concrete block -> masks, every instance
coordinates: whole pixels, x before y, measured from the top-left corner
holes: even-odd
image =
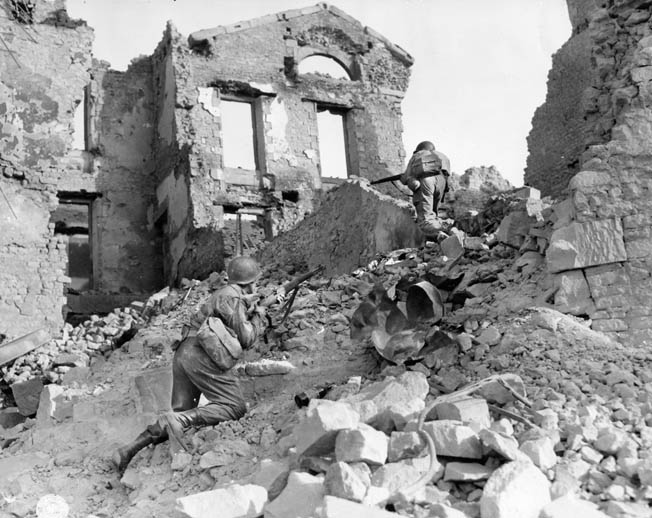
[[[362,502],[366,494],[369,485],[369,481],[365,482],[354,469],[344,462],[336,462],[329,467],[324,482],[326,494],[358,502]]]
[[[466,424],[472,423],[476,423],[485,428],[490,426],[491,422],[488,406],[486,400],[478,398],[466,398],[455,401],[443,403],[436,405],[435,410],[439,419],[446,420],[455,420],[460,421]]]
[[[317,508],[321,505],[324,498],[324,486],[322,478],[313,476],[307,473],[291,472],[286,486],[282,493],[273,501],[265,506],[264,513],[264,518],[300,518],[309,516],[313,516]]]
[[[581,499],[576,495],[570,494],[557,499],[546,505],[542,510],[538,518],[607,518],[607,515],[599,510],[596,505],[591,502]]]
[[[468,518],[467,514],[461,511],[441,503],[435,503],[429,506],[429,518]]]
[[[333,496],[325,496],[324,503],[320,513],[321,518],[399,518],[399,514],[379,509]]]
[[[517,461],[506,463],[494,472],[485,484],[483,494],[480,500],[481,518],[538,518],[541,511],[550,501],[550,483],[540,470],[530,462]]]
[[[445,481],[465,482],[473,482],[488,479],[494,470],[478,463],[448,462],[445,467],[444,478]]]
[[[383,465],[387,459],[389,438],[382,432],[378,431],[367,425],[361,424],[358,429],[344,430],[340,431],[337,436],[335,446],[335,451],[337,462],[364,462],[371,465]]]
[[[12,393],[17,406],[21,414],[28,417],[36,414],[38,408],[40,396],[44,386],[42,379],[40,377],[21,382],[15,383],[11,385]]]
[[[220,518],[254,518],[260,516],[267,499],[267,491],[262,487],[249,484],[247,485],[234,485],[227,487],[199,493],[176,499],[177,509],[184,517],[193,518],[201,518],[214,515],[218,509]]]
[[[477,459],[482,458],[483,454],[479,438],[473,429],[459,421],[447,420],[441,420],[437,421],[431,421],[424,423],[423,430],[430,435],[433,439],[438,456],[439,455],[464,458]]]
[[[356,428],[360,418],[357,412],[346,403],[323,400],[311,400],[306,417],[294,428],[293,434],[296,439],[297,454],[314,455],[331,452],[334,448],[337,434],[340,430]]]
[[[406,458],[416,457],[421,455],[426,450],[426,443],[420,433],[416,432],[392,432],[389,439],[388,450],[388,458],[389,462],[396,462]]]

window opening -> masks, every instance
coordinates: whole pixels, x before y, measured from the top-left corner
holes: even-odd
[[[333,178],[342,178],[346,179],[348,177],[347,154],[344,112],[331,109],[317,107],[317,118],[319,151],[320,157],[321,173],[322,177]]]
[[[84,94],[81,101],[75,108],[73,118],[73,149],[78,150],[87,150],[87,94],[87,90],[84,88]]]
[[[91,243],[92,199],[86,196],[65,194],[59,193],[59,207],[52,213],[51,218],[55,225],[55,234],[67,236],[67,253],[68,257],[66,274],[71,278],[69,289],[79,292],[92,289],[93,268]]]
[[[245,101],[235,101],[222,99],[220,103],[222,130],[222,142],[224,167],[239,168],[249,170],[256,170],[255,141],[253,110],[253,103]]]
[[[310,73],[328,76],[335,79],[351,80],[350,76],[348,72],[341,64],[331,57],[320,55],[312,55],[302,60],[298,66],[298,74],[306,74]]]
[[[288,191],[282,191],[282,198],[285,202],[286,201],[297,203],[299,200],[299,192],[295,190],[290,190]]]

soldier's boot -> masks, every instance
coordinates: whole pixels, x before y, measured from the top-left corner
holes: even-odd
[[[118,470],[122,472],[126,469],[129,463],[138,452],[151,444],[157,444],[167,439],[167,433],[158,423],[150,426],[143,432],[132,442],[116,450],[112,455],[112,459]]]
[[[205,424],[203,419],[197,408],[192,409],[179,412],[171,411],[158,418],[158,424],[168,432],[173,451],[178,451],[182,449],[189,451],[183,441],[183,434],[184,430],[192,426],[197,426]]]

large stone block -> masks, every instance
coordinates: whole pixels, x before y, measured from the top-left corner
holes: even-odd
[[[335,445],[335,451],[336,459],[340,462],[364,462],[371,465],[383,465],[387,459],[389,438],[382,432],[378,431],[367,425],[361,424],[358,429],[343,430],[338,433]]]
[[[542,510],[539,518],[607,518],[607,515],[598,510],[597,506],[591,502],[584,500],[573,494],[569,494],[555,500],[545,506]]]
[[[201,518],[214,515],[218,509],[220,518],[254,518],[261,515],[267,499],[267,491],[262,487],[250,484],[246,485],[235,485],[194,494],[177,499],[177,510],[184,516],[190,518]]]
[[[562,271],[618,262],[628,260],[623,238],[623,229],[620,220],[614,219],[608,219],[581,223],[575,222],[552,233],[551,241],[546,257],[549,271],[554,273]]]
[[[326,400],[313,400],[310,405],[306,416],[294,429],[293,433],[296,439],[297,454],[316,455],[333,451],[337,434],[340,430],[356,428],[359,422],[359,414],[346,403]]]
[[[419,372],[409,371],[396,378],[388,378],[382,381],[370,384],[358,393],[343,400],[351,404],[360,414],[361,420],[376,427],[386,430],[388,421],[392,423],[395,428],[400,430],[412,418],[425,408],[425,398],[429,391],[429,386],[425,375]]]
[[[488,406],[486,400],[478,398],[465,398],[455,401],[447,402],[436,405],[435,409],[438,419],[445,420],[455,420],[460,421],[466,424],[472,423],[476,423],[483,427],[488,428],[491,423]]]
[[[388,451],[388,460],[391,462],[395,462],[407,458],[418,457],[426,450],[426,442],[419,432],[392,432],[389,440]]]
[[[482,497],[480,501],[481,513],[482,518],[538,518],[540,512],[550,501],[550,484],[546,477],[529,461],[517,461],[507,463],[493,473],[485,485]]]
[[[483,455],[482,447],[478,436],[474,430],[468,426],[458,421],[450,420],[441,420],[437,421],[431,421],[424,423],[423,430],[433,438],[436,450],[438,455],[474,459],[480,459]]]
[[[321,506],[324,496],[324,488],[323,479],[306,473],[291,472],[286,486],[282,493],[272,502],[266,505],[264,515],[265,518],[300,518],[309,516],[313,516],[317,507]]]
[[[556,309],[564,313],[568,313],[576,315],[591,315],[595,310],[595,304],[591,296],[589,286],[584,274],[581,270],[573,270],[562,272],[554,277],[555,287],[557,288],[554,301]]]
[[[326,496],[324,499],[324,504],[319,516],[323,518],[399,518],[399,514],[383,510],[332,496]]]
[[[344,462],[336,462],[329,467],[324,481],[326,494],[354,501],[360,502],[364,499],[369,484],[362,479],[354,469]]]
[[[147,371],[135,377],[135,382],[140,398],[140,406],[143,412],[161,412],[170,410],[170,399],[172,387],[172,376],[171,369],[166,367]]]
[[[536,218],[529,216],[526,211],[515,211],[509,213],[501,222],[496,232],[496,237],[498,241],[514,248],[520,248],[529,232],[531,225],[536,222]]]
[[[40,377],[22,382],[18,382],[11,385],[12,393],[19,411],[25,416],[32,416],[36,414],[38,408],[40,396],[43,389],[43,383]]]

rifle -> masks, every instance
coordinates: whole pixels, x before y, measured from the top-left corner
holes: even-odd
[[[290,297],[284,302],[280,309],[284,311],[283,317],[277,325],[281,325],[286,319],[289,314],[301,284],[305,281],[316,275],[325,268],[321,265],[299,276],[284,284],[282,287],[284,294],[291,293]],[[277,295],[273,294],[262,300],[258,305],[263,307],[267,307],[277,302]]]
[[[370,185],[375,185],[392,181],[400,180],[402,174],[396,174],[398,175],[394,175],[376,180],[370,182]]]

